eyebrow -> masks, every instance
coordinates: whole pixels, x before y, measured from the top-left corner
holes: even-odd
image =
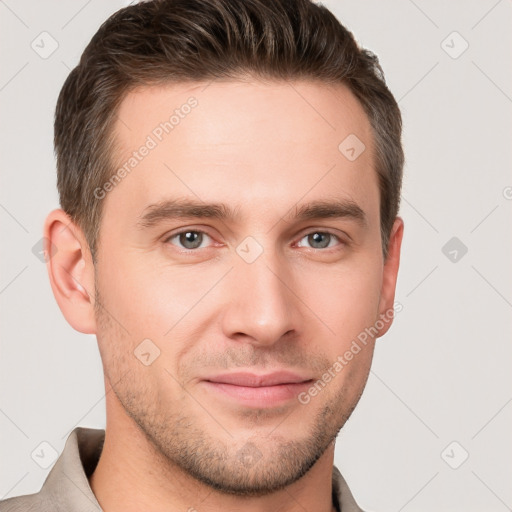
[[[167,199],[151,205],[144,209],[136,224],[139,229],[150,228],[165,220],[174,219],[196,219],[211,218],[227,222],[239,220],[240,205],[233,208],[223,203],[206,203],[190,199]],[[365,213],[359,205],[353,201],[348,199],[341,200],[321,201],[314,201],[292,208],[282,217],[286,222],[333,218],[354,220],[363,227],[367,226],[367,218]]]

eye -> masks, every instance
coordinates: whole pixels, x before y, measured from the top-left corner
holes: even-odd
[[[341,242],[340,238],[332,233],[320,231],[314,231],[304,236],[299,243],[306,239],[313,249],[323,249],[332,247],[337,244],[330,243],[336,241]]]
[[[183,249],[192,250],[204,247],[203,244],[205,238],[211,238],[207,234],[201,231],[188,229],[174,234],[167,238],[165,241],[167,243],[169,242],[175,245],[172,240],[176,239]]]
[[[169,243],[187,251],[192,251],[203,248],[208,247],[208,240],[212,238],[203,231],[191,229],[187,229],[173,234],[165,239],[164,243]],[[299,248],[303,246],[303,242],[305,239],[312,249],[328,249],[344,243],[338,236],[326,231],[313,231],[302,237],[298,243]]]

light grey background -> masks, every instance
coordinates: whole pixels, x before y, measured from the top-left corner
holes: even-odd
[[[363,45],[377,53],[403,113],[406,165],[401,214],[405,221],[405,236],[396,298],[404,305],[389,333],[378,341],[373,367],[363,399],[338,438],[335,460],[363,509],[379,511],[504,511],[512,508],[512,416],[511,357],[512,257],[510,215],[512,206],[511,145],[512,138],[511,1],[332,0],[325,2]],[[0,498],[38,491],[49,470],[40,468],[30,455],[46,441],[60,454],[68,434],[76,425],[105,428],[105,405],[101,363],[94,337],[75,332],[64,320],[52,295],[44,265],[31,251],[41,237],[44,218],[58,203],[52,143],[54,106],[62,83],[102,21],[128,2],[91,0],[54,1],[0,0],[1,195],[0,199],[1,245],[0,290],[1,312],[0,395]],[[51,51],[53,37],[59,47],[45,59],[36,52]],[[442,249],[453,236],[455,245]]]

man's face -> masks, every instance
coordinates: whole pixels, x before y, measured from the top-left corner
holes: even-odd
[[[378,181],[374,165],[371,126],[361,106],[347,88],[307,83],[215,82],[211,84],[186,84],[141,88],[129,94],[121,104],[115,130],[118,146],[115,155],[119,168],[128,162],[129,173],[104,198],[96,271],[97,335],[105,372],[119,402],[170,466],[176,465],[203,482],[229,493],[264,494],[297,480],[323,454],[356,405],[364,387],[370,367],[374,340],[370,340],[341,370],[335,364],[364,329],[374,325],[384,307],[380,300],[383,277]],[[233,215],[220,217],[198,209],[186,216],[173,214],[172,201],[222,205]],[[367,146],[357,159],[349,158],[337,146],[352,133]],[[306,205],[317,202],[341,204],[341,215],[329,216],[325,207],[312,216],[295,217]],[[171,127],[163,125],[177,109]],[[322,377],[330,368],[331,378]]]

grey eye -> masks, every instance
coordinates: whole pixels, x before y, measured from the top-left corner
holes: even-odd
[[[206,234],[200,231],[189,230],[178,233],[172,236],[168,239],[168,243],[177,238],[179,246],[185,249],[191,250],[196,249],[201,247],[205,239],[204,238]]]
[[[337,239],[336,235],[326,232],[317,231],[309,234],[303,237],[302,240],[307,239],[307,243],[314,249],[323,249],[332,246],[331,242]]]

